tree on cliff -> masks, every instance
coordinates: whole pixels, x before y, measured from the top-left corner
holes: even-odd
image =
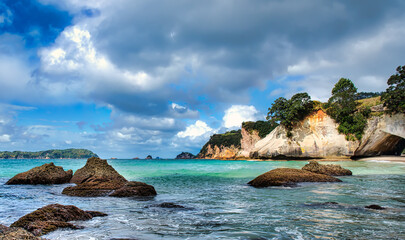
[[[383,94],[382,97],[383,102],[384,100],[384,106],[387,107],[388,111],[391,113],[405,113],[405,65],[403,66],[398,66],[396,70],[398,72],[397,73],[393,75],[388,79],[387,83],[389,86]]]
[[[329,115],[339,124],[338,131],[341,133],[345,134],[348,140],[355,140],[356,138],[360,140],[361,138],[367,123],[367,118],[369,114],[369,110],[359,111],[357,109],[357,104],[356,100],[357,94],[357,89],[351,80],[345,78],[341,78],[335,85],[332,91],[332,95],[329,99],[326,105],[328,115]]]
[[[287,131],[287,136],[292,137],[291,131],[296,123],[304,119],[313,109],[313,101],[311,101],[311,97],[306,93],[296,93],[292,98],[288,100],[283,97],[277,98],[269,109],[266,119],[273,124],[279,124],[285,127]]]

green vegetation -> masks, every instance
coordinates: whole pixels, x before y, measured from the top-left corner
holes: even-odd
[[[398,72],[397,73],[393,75],[388,79],[387,83],[389,86],[386,90],[382,95],[382,99],[384,102],[384,107],[386,107],[387,108],[389,113],[405,113],[405,65],[403,66],[398,66],[396,70]]]
[[[248,132],[251,134],[253,131],[257,131],[260,138],[264,138],[265,137],[274,129],[279,125],[276,123],[272,123],[268,121],[258,121],[254,122],[248,121],[250,122],[243,122],[242,124],[242,128],[243,128]]]
[[[0,158],[3,159],[48,159],[46,158],[53,159],[65,158],[78,159],[83,158],[98,157],[97,154],[96,154],[89,150],[83,149],[66,149],[64,150],[51,150],[35,152],[30,152],[16,151],[10,152],[8,151],[0,152]]]
[[[215,134],[211,136],[209,141],[204,145],[199,154],[200,155],[205,155],[207,152],[209,144],[213,148],[216,146],[220,148],[221,147],[229,147],[233,146],[237,148],[241,148],[241,140],[242,136],[241,134],[241,130],[232,130],[234,131],[230,131],[223,134]]]
[[[279,124],[285,127],[287,131],[287,137],[291,138],[292,134],[291,132],[296,123],[304,119],[307,115],[313,111],[314,104],[310,96],[306,93],[296,93],[292,98],[288,100],[282,97],[276,99],[269,110],[266,118],[272,125]]]
[[[341,78],[335,85],[332,91],[332,95],[329,99],[326,105],[327,113],[339,124],[338,131],[341,133],[345,134],[348,140],[360,140],[361,138],[367,123],[367,119],[371,113],[370,108],[367,108],[357,111],[358,103],[356,100],[357,93],[357,89],[354,85],[350,79]]]

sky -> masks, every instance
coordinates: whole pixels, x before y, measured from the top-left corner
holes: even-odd
[[[279,97],[290,97],[297,92],[308,92],[314,100],[326,101],[335,83],[342,77],[351,79],[359,91],[380,92],[387,88],[387,79],[394,73],[397,66],[405,64],[405,0],[361,0],[356,1],[292,0],[189,1],[181,0],[165,1],[145,0],[0,0],[0,151],[34,151],[51,149],[86,148],[105,158],[115,157],[122,158],[145,157],[150,154],[154,157],[171,158],[184,151],[196,154],[212,134],[239,128],[243,121],[264,120],[273,101]]]

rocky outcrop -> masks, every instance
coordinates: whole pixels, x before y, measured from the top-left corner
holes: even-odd
[[[107,162],[107,160],[101,159],[96,157],[92,157],[87,160],[86,165],[82,168],[78,169],[74,174],[70,182],[73,183],[79,184],[87,181],[87,183],[91,177],[94,181],[96,178],[99,182],[102,178],[106,181],[111,180],[126,182],[126,179],[122,176],[111,166]]]
[[[324,174],[332,176],[343,176],[352,175],[352,173],[350,170],[342,168],[340,165],[332,164],[319,164],[318,162],[314,161],[310,161],[308,165],[307,163],[302,169],[303,170],[321,174]]]
[[[0,224],[0,239],[5,240],[15,240],[19,239],[30,240],[42,240],[42,238],[36,236],[22,228],[11,227],[11,228],[5,226]]]
[[[334,177],[328,175],[320,174],[298,169],[284,168],[278,168],[267,172],[257,177],[248,183],[250,185],[256,187],[282,186],[294,186],[298,183],[305,182],[340,182],[342,181]]]
[[[237,153],[237,157],[249,158],[250,154],[250,153],[254,148],[256,143],[261,139],[259,135],[259,132],[255,130],[249,131],[242,127],[241,132],[242,136],[241,143],[241,148],[239,152]]]
[[[175,159],[193,159],[197,157],[191,153],[187,152],[183,152],[181,153],[178,155],[177,155]]]
[[[153,159],[151,155],[148,155],[145,159],[151,160],[152,159]]]
[[[23,228],[28,231],[32,233],[36,236],[40,236],[46,234],[59,228],[65,228],[78,229],[83,227],[80,227],[68,222],[72,221],[83,220],[88,220],[98,216],[106,216],[106,214],[100,212],[90,211],[84,211],[72,205],[51,204],[41,208],[33,212],[22,217],[11,225],[11,227],[16,227]]]
[[[43,166],[36,167],[28,171],[18,174],[6,182],[7,185],[30,184],[34,185],[37,184],[60,184],[67,183],[71,180],[72,176],[72,170],[64,171],[63,167],[57,166],[52,163],[41,165]]]
[[[284,127],[279,126],[275,129],[263,139],[257,142],[250,156],[254,158],[322,158],[348,156],[353,155],[355,150],[359,144],[357,141],[347,141],[345,135],[339,133],[337,129],[337,123],[322,110],[320,109],[307,117],[302,121],[298,123],[296,127],[292,131],[292,138],[288,138]]]
[[[358,148],[355,150],[354,155],[356,157],[370,156],[383,155],[389,155],[393,154],[400,155],[405,146],[405,114],[397,113],[399,114],[390,115],[386,114],[381,116],[375,116],[368,120],[367,126],[364,132],[362,140]]]
[[[126,183],[123,187],[117,189],[108,196],[115,197],[123,197],[142,196],[153,196],[157,195],[157,194],[153,186],[147,184],[142,182],[131,181]]]
[[[62,194],[81,197],[94,197],[105,196],[120,197],[143,196],[155,196],[156,192],[153,186],[140,182],[129,182],[122,176],[111,166],[105,160],[97,158],[89,158],[85,166],[75,172],[71,181],[78,184],[75,186],[67,187],[63,189]]]
[[[237,156],[240,150],[239,147],[235,147],[234,145],[228,146],[230,147],[222,146],[219,147],[215,145],[213,147],[211,144],[206,147],[206,153],[201,157],[199,158],[212,159],[220,159],[224,160],[235,159]]]

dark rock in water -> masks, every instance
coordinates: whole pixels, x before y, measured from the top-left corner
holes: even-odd
[[[5,240],[14,240],[18,239],[31,240],[42,240],[42,238],[36,236],[22,228],[11,227],[11,228],[5,226],[0,224],[0,239]]]
[[[114,190],[122,188],[126,183],[126,179],[124,182],[120,179],[99,178],[95,177],[91,177],[82,183],[77,185],[78,186],[67,187],[63,189],[62,194],[71,196],[86,197],[91,197],[106,196],[112,193]]]
[[[93,219],[93,216],[106,216],[106,214],[100,212],[90,211],[91,212],[84,211],[72,205],[51,204],[41,208],[22,217],[11,225],[11,227],[21,227],[37,236],[40,236],[46,234],[59,228],[65,228],[78,229],[82,228],[71,223],[67,223],[70,221],[85,220]]]
[[[149,155],[144,159],[153,159],[151,155]]]
[[[175,157],[177,158],[175,159],[193,159],[197,157],[191,153],[187,152],[183,152]]]
[[[378,210],[382,210],[387,209],[383,207],[378,205],[373,204],[371,205],[365,206],[365,208],[369,209]]]
[[[150,206],[152,207],[167,208],[178,208],[182,209],[186,208],[184,206],[169,202],[164,202],[159,204],[153,205]]]
[[[278,168],[273,170],[272,170],[261,175],[257,177],[248,183],[250,185],[256,187],[282,186],[294,186],[298,183],[303,182],[340,182],[342,181],[334,177],[322,174],[315,173],[303,170],[298,169],[284,168]]]
[[[350,170],[342,168],[340,165],[330,164],[319,164],[318,162],[314,161],[310,161],[309,164],[306,165],[301,169],[304,170],[316,173],[329,175],[332,176],[341,176],[352,175],[352,173]]]
[[[76,171],[71,181],[79,185],[65,188],[61,193],[70,196],[87,197],[109,196],[120,197],[143,196],[155,196],[156,192],[153,186],[140,182],[129,182],[104,160],[97,158],[88,158],[86,166]]]
[[[147,184],[142,182],[141,182],[132,181],[128,182],[122,187],[116,190],[108,196],[117,197],[122,197],[143,196],[154,196],[157,194],[153,186]]]
[[[79,184],[88,181],[89,178],[93,178],[109,180],[115,180],[119,181],[126,182],[125,178],[118,173],[112,166],[107,163],[107,160],[101,159],[96,157],[92,157],[87,160],[86,165],[82,168],[78,169],[74,174],[70,182],[73,183]]]
[[[63,167],[57,166],[56,167],[52,161],[51,163],[42,165],[43,166],[36,167],[28,171],[18,174],[5,183],[8,185],[29,184],[35,185],[38,184],[59,184],[68,183],[72,177],[72,170],[64,171]]]

